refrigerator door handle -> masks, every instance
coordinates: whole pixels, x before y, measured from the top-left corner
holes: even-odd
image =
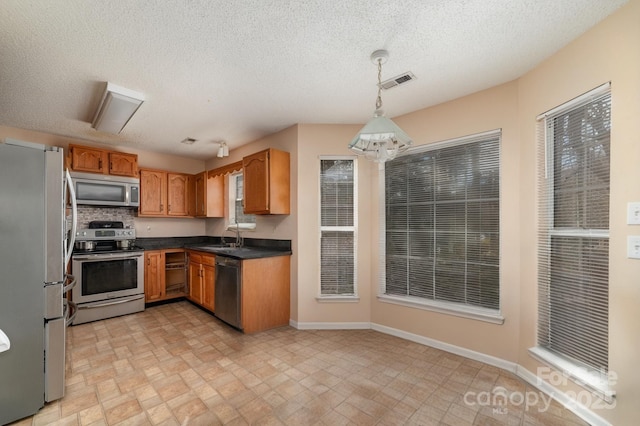
[[[67,293],[75,287],[77,283],[76,277],[75,276],[70,274],[66,274],[65,277],[65,282],[69,282],[63,287],[63,294]]]
[[[73,248],[75,244],[77,227],[77,206],[76,195],[74,186],[68,167],[65,172],[66,176],[66,181],[69,192],[71,204],[72,214],[71,234],[67,241],[67,245],[65,248],[65,263],[64,261],[65,271],[68,267],[68,265],[71,258]]]
[[[66,301],[66,316],[65,314],[66,321],[65,326],[67,327],[71,325],[75,319],[78,312],[77,304],[71,301]]]

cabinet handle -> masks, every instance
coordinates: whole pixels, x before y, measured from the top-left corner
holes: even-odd
[[[103,165],[102,167],[102,159],[99,159],[99,169],[102,169]]]
[[[150,260],[148,257],[147,262],[148,267],[150,264]]]

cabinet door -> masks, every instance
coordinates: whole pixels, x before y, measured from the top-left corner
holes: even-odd
[[[244,192],[244,212],[254,214],[263,214],[269,212],[269,150],[265,150],[243,158]]]
[[[140,172],[140,192],[141,194],[139,208],[139,215],[142,216],[146,215],[155,216],[166,214],[166,204],[165,200],[166,194],[166,172],[153,170],[148,170],[142,169]]]
[[[188,191],[189,185],[188,176],[184,174],[172,173],[167,173],[167,201],[168,203],[167,214],[171,216],[188,216]]]
[[[188,210],[188,216],[196,217],[196,175],[187,175],[188,189],[187,187]]]
[[[99,149],[74,145],[70,145],[72,170],[82,172],[103,173],[107,173],[107,165],[108,157],[106,151]]]
[[[224,217],[225,213],[224,208],[224,198],[225,196],[224,175],[215,175],[209,174],[206,181],[205,191],[206,213],[206,217]]]
[[[206,172],[198,173],[194,178],[195,182],[194,183],[195,215],[199,217],[206,217],[207,213],[206,208],[207,203],[206,182]]]
[[[160,251],[145,251],[144,285],[145,289],[145,302],[151,302],[162,299],[165,295],[164,276],[164,266],[163,253]]]
[[[109,174],[114,175],[134,177],[138,177],[138,164],[137,162],[138,156],[134,154],[121,153],[115,152],[111,152],[109,155]]]
[[[268,149],[243,158],[244,192],[244,212],[248,214],[290,214],[290,156],[288,152],[272,149]]]
[[[212,311],[214,310],[215,276],[215,266],[211,265],[204,264],[202,267],[202,306]]]
[[[190,261],[189,264],[189,298],[196,303],[202,304],[202,279],[201,281],[202,271],[201,264]]]

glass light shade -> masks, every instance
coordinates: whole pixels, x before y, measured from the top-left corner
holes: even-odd
[[[363,155],[373,161],[380,163],[394,159],[397,155],[410,147],[413,142],[405,132],[401,129],[390,119],[386,117],[381,109],[376,110],[372,119],[367,123],[350,143],[348,147],[358,155]]]

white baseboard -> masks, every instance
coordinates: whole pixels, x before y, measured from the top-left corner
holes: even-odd
[[[515,373],[517,369],[517,364],[502,359],[464,348],[422,336],[378,324],[372,324],[372,329],[380,332],[398,337],[458,355],[478,361]]]
[[[569,398],[566,394],[547,382],[542,380],[533,373],[518,364],[515,374],[530,384],[551,397],[567,409],[575,414],[583,420],[593,426],[611,426],[611,423],[594,413],[593,411],[586,407]]]
[[[552,398],[592,426],[611,426],[610,423],[585,406],[577,404],[564,393],[548,383],[540,379],[534,374],[518,364],[499,358],[440,341],[393,328],[374,323],[362,322],[353,323],[349,322],[308,322],[300,323],[290,319],[290,326],[300,330],[341,330],[370,329],[438,349],[497,367],[513,373]]]
[[[295,328],[301,330],[354,330],[358,329],[359,330],[371,329],[371,323],[367,322],[297,322],[291,319],[290,320],[290,325]]]

